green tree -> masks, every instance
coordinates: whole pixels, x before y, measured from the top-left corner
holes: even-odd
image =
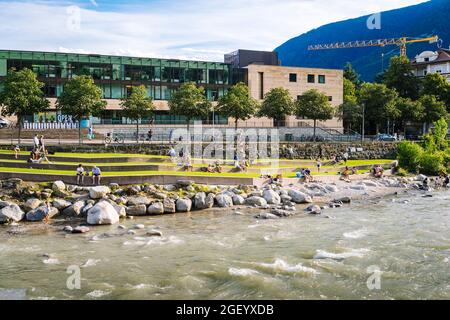
[[[408,58],[399,56],[395,56],[391,58],[389,67],[382,75],[382,81],[388,88],[395,89],[401,97],[408,98],[415,100],[419,97],[419,88],[420,80],[414,75],[411,64]]]
[[[3,84],[3,89],[0,93],[0,106],[2,106],[2,114],[9,116],[15,115],[17,117],[18,127],[18,142],[20,145],[21,139],[21,129],[24,116],[45,111],[49,106],[49,101],[45,99],[42,89],[45,83],[38,81],[34,72],[26,68],[19,71],[12,69],[9,71]]]
[[[312,89],[307,91],[302,95],[298,99],[296,103],[296,112],[295,112],[298,117],[304,117],[308,119],[312,119],[314,122],[314,132],[313,136],[315,142],[316,139],[316,130],[317,120],[324,121],[332,119],[335,113],[335,109],[329,102],[328,97],[324,94],[315,89]]]
[[[397,107],[400,112],[399,120],[404,131],[406,136],[406,126],[407,122],[419,122],[423,119],[425,111],[424,107],[420,101],[414,101],[408,98],[403,98],[399,97],[397,101]]]
[[[421,95],[432,95],[436,96],[438,100],[443,101],[446,105],[447,111],[450,112],[450,84],[444,76],[439,73],[431,73],[426,75],[422,82],[422,86]]]
[[[359,79],[359,75],[354,69],[351,63],[349,62],[348,61],[343,70],[344,70],[344,78],[350,81],[351,82],[358,88],[361,83],[361,81]]]
[[[442,118],[447,118],[448,114],[444,102],[440,101],[433,95],[423,95],[419,100],[422,104],[424,108],[424,116],[423,120],[425,123],[425,131],[428,131],[429,125],[430,124]]]
[[[238,83],[232,87],[219,99],[218,108],[218,113],[228,117],[234,118],[235,122],[235,129],[237,130],[239,120],[245,121],[255,115],[259,106],[257,100],[251,97],[249,89],[244,83]]]
[[[81,145],[81,121],[83,117],[87,118],[93,115],[94,116],[98,115],[105,109],[107,102],[102,99],[102,91],[99,87],[95,85],[94,80],[89,76],[78,76],[71,79],[65,84],[62,94],[57,99],[56,105],[58,110],[65,114],[73,116],[78,121],[79,127],[79,142]]]
[[[154,107],[152,98],[148,96],[147,90],[145,86],[141,85],[132,88],[131,94],[126,98],[121,100],[121,106],[124,111],[125,116],[130,119],[136,121],[136,127],[137,131],[136,138],[139,144],[139,123],[142,118],[149,117],[153,113]]]
[[[337,113],[338,118],[343,122],[344,128],[346,128],[347,132],[356,128],[360,128],[362,119],[362,108],[358,104],[351,102],[344,102],[343,104],[339,105]]]
[[[376,84],[368,83],[364,83],[358,93],[358,102],[364,109],[364,121],[375,126],[377,135],[379,132],[380,127],[386,124],[388,120],[394,120],[400,116],[400,112],[396,106],[398,95],[396,91],[385,86],[387,85],[375,83]]]
[[[179,89],[173,93],[171,98],[169,101],[169,107],[172,114],[180,115],[185,117],[187,122],[187,130],[191,129],[190,128],[190,123],[192,119],[199,118],[201,119],[207,117],[209,112],[211,108],[211,103],[207,100],[205,95],[205,91],[203,87],[197,87],[194,82],[188,82],[181,85]]]
[[[277,127],[279,126],[279,121],[285,119],[285,116],[291,115],[294,110],[294,102],[288,90],[283,88],[273,88],[265,95],[264,100],[258,112],[258,116],[262,117],[266,117],[274,119]]]

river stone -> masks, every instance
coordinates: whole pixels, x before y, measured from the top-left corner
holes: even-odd
[[[145,225],[143,224],[137,224],[132,227],[135,229],[141,230],[145,228]]]
[[[204,209],[206,209],[206,193],[202,192],[200,192],[196,194],[194,198],[194,208],[199,210]]]
[[[81,216],[85,217],[87,216],[87,212],[95,205],[91,203],[86,203],[84,207],[82,208],[80,212]]]
[[[126,209],[126,207],[122,205],[119,205],[115,203],[111,203],[111,204],[114,208],[118,214],[119,216],[119,218],[125,218],[127,214]]]
[[[179,212],[187,212],[191,211],[192,203],[193,202],[189,199],[178,199],[176,203],[176,210]]]
[[[271,214],[273,214],[279,217],[287,217],[291,216],[295,214],[295,212],[290,210],[290,211],[282,209],[280,209],[274,208],[276,209],[272,209]]]
[[[254,216],[254,218],[259,219],[279,219],[279,217],[278,216],[271,213],[270,213],[264,212],[266,213],[260,213]]]
[[[273,190],[269,189],[265,189],[263,193],[263,198],[266,200],[267,204],[276,204],[276,205],[281,203],[281,199],[278,193]]]
[[[115,190],[119,188],[119,184],[115,183],[111,183],[110,182],[109,187],[111,190]]]
[[[111,192],[110,188],[105,186],[97,186],[89,189],[89,195],[91,199],[98,199],[102,198]]]
[[[73,231],[73,227],[71,226],[65,226],[63,229],[63,231],[72,233]]]
[[[164,187],[164,191],[165,190],[169,192],[171,192],[177,190],[177,187],[175,185],[169,184],[170,185],[165,185]]]
[[[245,203],[245,201],[244,197],[239,194],[235,194],[232,198],[234,206],[235,205],[244,205]]]
[[[77,234],[86,233],[90,231],[90,228],[86,226],[78,226],[74,228],[73,228],[72,232],[73,234]]]
[[[283,204],[290,203],[292,200],[292,198],[286,194],[286,195],[284,194],[280,196],[281,200],[281,201]]]
[[[152,229],[147,231],[146,235],[150,237],[156,236],[157,237],[162,237],[163,235],[161,231]]]
[[[178,180],[176,183],[177,185],[181,187],[186,187],[191,186],[196,182],[189,180]]]
[[[175,213],[176,211],[176,205],[174,200],[169,198],[165,198],[167,199],[164,199],[163,204],[164,209],[164,213]]]
[[[146,205],[145,204],[141,204],[141,205],[127,207],[126,212],[128,216],[141,216],[146,215],[147,209]]]
[[[417,181],[422,182],[428,177],[422,174],[420,174],[416,176],[415,179]]]
[[[312,214],[321,214],[322,212],[322,210],[320,206],[316,205],[312,205],[308,206],[305,210],[307,213]]]
[[[54,199],[52,203],[53,207],[57,208],[58,210],[62,210],[72,205],[72,203],[66,200],[62,199]]]
[[[66,216],[79,216],[81,212],[81,211],[85,205],[85,201],[81,200],[79,201],[77,201],[73,204],[62,211],[62,214]]]
[[[63,181],[56,181],[54,182],[53,182],[52,186],[52,190],[56,192],[57,191],[65,191],[66,187]]]
[[[115,209],[111,204],[106,201],[100,201],[93,207],[88,211],[87,218],[87,223],[91,225],[95,225],[114,224],[119,222],[119,215]]]
[[[258,197],[262,197],[262,190],[256,190],[252,191],[249,195],[249,197],[253,197],[254,196]]]
[[[223,193],[216,195],[215,199],[218,206],[219,207],[231,207],[233,206],[233,202],[232,198],[228,195]]]
[[[150,203],[150,199],[146,197],[140,196],[138,197],[133,197],[129,198],[127,202],[127,206],[133,206],[144,205],[148,206]]]
[[[162,192],[153,192],[152,191],[151,196],[156,199],[163,200],[167,198],[167,194],[166,194]]]
[[[348,188],[355,190],[364,191],[368,190],[367,189],[366,185],[352,185]]]
[[[12,205],[5,206],[4,208],[0,209],[0,223],[14,222],[18,222],[22,220],[24,218],[25,214],[19,206],[15,204],[10,204]]]
[[[164,207],[163,203],[159,202],[156,202],[152,204],[147,208],[147,214],[152,215],[159,215],[164,213]]]
[[[39,207],[42,203],[42,201],[38,199],[34,198],[31,198],[27,200],[23,205],[24,210],[28,212],[29,211],[33,210]]]
[[[26,219],[29,221],[41,221],[45,219],[46,218],[51,218],[59,213],[59,210],[54,207],[52,207],[48,208],[48,207],[44,205],[37,208],[28,212],[26,215]]]
[[[326,186],[325,184],[325,189],[330,192],[334,193],[339,191],[339,190],[335,185],[331,185],[327,184]]]
[[[252,196],[246,199],[246,204],[255,206],[267,206],[267,202],[264,198],[257,196]]]
[[[332,202],[338,203],[347,204],[351,203],[351,198],[349,197],[342,197],[338,199],[336,199]]]
[[[304,193],[294,189],[290,189],[288,192],[288,194],[292,199],[292,201],[298,204],[307,203],[311,203],[312,201],[311,197],[308,195]]]

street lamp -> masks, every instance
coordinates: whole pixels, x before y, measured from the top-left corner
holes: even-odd
[[[362,140],[360,141],[364,142],[365,134],[365,106],[366,105],[362,104],[362,129],[361,138]]]

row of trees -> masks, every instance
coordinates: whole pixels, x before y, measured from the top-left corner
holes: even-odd
[[[358,131],[362,126],[363,117],[368,126],[366,131],[378,134],[382,128],[387,128],[388,133],[393,126],[398,129],[393,131],[405,131],[407,123],[418,123],[423,124],[426,132],[430,124],[442,118],[447,119],[450,112],[450,84],[445,77],[438,73],[428,74],[423,78],[419,78],[414,75],[410,61],[404,57],[392,57],[389,68],[383,73],[377,76],[375,83],[362,82],[350,63],[344,68],[344,102],[339,108],[339,117],[343,120],[345,128],[349,131],[354,130]]]
[[[169,102],[170,113],[186,117],[188,130],[192,119],[203,119],[207,117],[214,107],[217,113],[234,119],[236,130],[240,121],[244,121],[252,117],[267,117],[275,120],[277,125],[289,115],[294,115],[314,120],[314,137],[316,133],[316,121],[331,119],[336,112],[329,102],[327,96],[316,90],[308,90],[295,102],[288,90],[281,88],[275,88],[266,94],[264,101],[260,104],[256,99],[252,98],[248,87],[243,83],[239,83],[229,89],[219,100],[217,106],[213,106],[207,99],[203,87],[199,87],[192,82],[182,84],[180,88],[174,92]],[[38,81],[34,73],[28,69],[18,71],[10,70],[6,78],[3,90],[0,94],[0,103],[3,115],[16,115],[19,123],[19,143],[20,141],[20,129],[24,115],[42,112],[49,108],[49,102],[44,96],[42,89],[44,84]],[[80,76],[69,80],[65,85],[63,91],[57,99],[56,108],[64,114],[70,115],[80,122],[84,118],[99,115],[106,108],[106,103],[102,98],[102,92],[90,76]],[[149,97],[145,86],[137,86],[132,88],[132,93],[121,101],[121,106],[126,117],[136,122],[138,133],[140,120],[152,115],[154,108],[153,99]],[[81,142],[81,125],[79,134]]]

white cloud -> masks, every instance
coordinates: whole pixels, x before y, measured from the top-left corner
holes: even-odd
[[[154,2],[139,6],[127,11],[125,6],[116,12],[103,11],[101,2],[92,1],[90,5],[80,10],[79,28],[73,27],[79,20],[72,10],[69,14],[66,6],[53,2],[0,2],[0,13],[2,17],[2,28],[0,29],[1,47],[5,49],[86,52],[141,56],[164,57],[222,61],[224,53],[240,48],[263,50],[271,50],[290,38],[327,23],[422,2],[415,0],[369,0],[365,1],[343,0],[336,1],[316,0],[249,0],[245,1],[231,0],[204,0],[182,1],[174,1]]]

